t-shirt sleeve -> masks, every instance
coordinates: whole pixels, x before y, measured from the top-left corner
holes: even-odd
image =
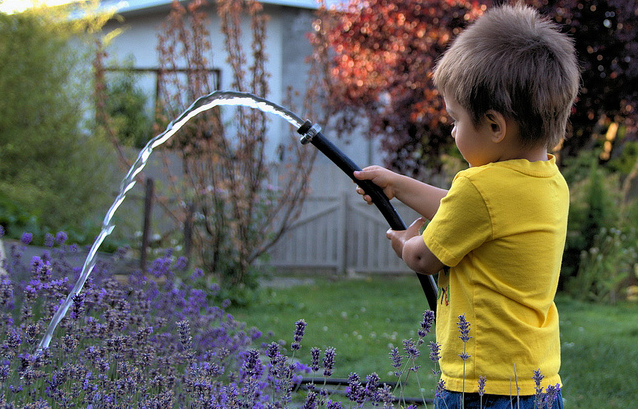
[[[492,225],[488,208],[481,193],[467,177],[457,176],[454,181],[447,195],[442,199],[439,209],[423,233],[425,243],[432,253],[446,266],[453,267],[459,263],[463,257],[492,237]]]

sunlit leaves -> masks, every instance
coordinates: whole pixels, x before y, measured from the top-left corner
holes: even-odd
[[[423,166],[441,167],[440,153],[451,145],[440,95],[433,87],[430,76],[436,60],[462,26],[473,20],[486,9],[476,1],[450,0],[433,0],[425,1],[405,0],[397,1],[372,0],[350,2],[345,11],[326,16],[328,41],[334,52],[331,69],[330,103],[340,108],[340,131],[351,131],[358,116],[362,115],[368,120],[370,135],[380,135],[384,149],[388,154],[388,164],[396,169],[417,174]]]

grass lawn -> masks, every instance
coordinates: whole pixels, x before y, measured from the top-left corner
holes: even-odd
[[[401,348],[403,339],[416,338],[423,311],[427,308],[427,302],[417,279],[412,276],[395,278],[375,277],[365,279],[333,281],[318,279],[312,284],[283,288],[264,288],[259,301],[250,307],[229,309],[235,318],[264,331],[264,341],[283,340],[289,345],[294,332],[294,322],[304,318],[308,324],[301,348],[294,356],[305,363],[310,364],[310,347],[335,347],[337,352],[334,377],[344,378],[354,371],[363,378],[371,372],[378,372],[383,382],[396,381],[388,354],[392,345]],[[566,409],[634,408],[638,390],[638,304],[623,304],[611,307],[581,303],[559,296],[557,302],[561,318],[562,365],[563,391]],[[437,379],[431,373],[432,365],[428,358],[429,350],[425,344],[421,349],[422,365],[417,378],[411,378],[405,394],[409,396],[419,396],[421,391],[430,399]],[[426,340],[434,340],[433,333]]]

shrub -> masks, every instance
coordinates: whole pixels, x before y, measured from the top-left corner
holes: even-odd
[[[32,223],[41,231],[65,229],[75,226],[75,231],[86,230],[86,226],[80,226],[82,220],[90,220],[94,211],[104,205],[109,189],[96,189],[95,185],[105,185],[107,174],[104,161],[105,146],[99,140],[82,134],[85,117],[82,103],[87,100],[89,90],[86,70],[82,61],[82,42],[78,39],[72,41],[71,36],[83,32],[67,22],[68,18],[61,16],[58,9],[35,9],[11,15],[0,14],[0,96],[0,188],[3,198],[0,202],[0,222],[14,238]],[[29,209],[29,214],[19,209]]]
[[[638,262],[636,229],[635,204],[622,196],[618,174],[612,174],[598,164],[597,154],[593,153],[582,153],[579,158],[571,161],[564,174],[571,186],[571,198],[567,240],[563,264],[562,280],[566,291],[576,299],[600,302],[615,302],[618,294],[629,278],[633,275],[634,265]]]

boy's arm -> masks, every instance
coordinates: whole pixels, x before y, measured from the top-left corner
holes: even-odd
[[[430,250],[426,245],[420,231],[426,220],[421,217],[411,224],[406,231],[402,231],[388,230],[386,236],[391,240],[392,246],[396,254],[403,259],[407,266],[419,274],[425,274],[430,275],[435,274],[445,267],[445,266]]]
[[[430,221],[438,209],[442,198],[446,196],[447,190],[435,187],[412,178],[398,174],[379,166],[365,167],[362,171],[354,171],[355,178],[362,180],[369,180],[381,187],[386,195],[389,199],[396,198],[421,215]],[[364,199],[371,204],[371,198],[364,194]],[[363,191],[358,187],[356,191],[363,195]]]

